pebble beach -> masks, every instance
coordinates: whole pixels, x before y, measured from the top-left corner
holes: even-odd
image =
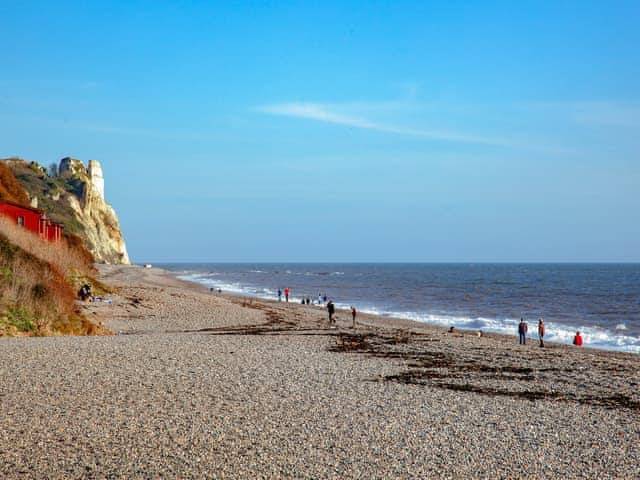
[[[555,345],[540,348],[532,337],[526,346],[519,346],[517,337],[457,331],[401,320],[361,315],[354,330],[348,312],[338,311],[337,328],[330,328],[324,308],[213,293],[156,268],[100,266],[100,279],[114,288],[110,301],[81,304],[82,312],[114,333],[105,337],[0,338],[0,477],[5,479],[96,478],[356,479],[423,478],[467,479],[640,478],[640,355]]]

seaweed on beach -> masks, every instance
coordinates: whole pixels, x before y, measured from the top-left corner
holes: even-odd
[[[515,364],[520,358],[514,355],[500,360],[511,362],[506,364],[492,363],[486,356],[486,349],[482,349],[476,354],[462,356],[428,348],[429,342],[424,341],[427,335],[415,333],[409,336],[382,333],[353,335],[341,333],[335,345],[328,348],[332,351],[355,353],[404,362],[404,371],[382,377],[378,380],[494,396],[500,396],[525,399],[532,401],[540,400],[563,401],[615,409],[621,408],[640,412],[640,402],[625,393],[613,394],[596,384],[588,385],[588,377],[583,370],[560,366],[547,366],[538,368]],[[553,380],[554,387],[564,385],[561,390],[546,388],[544,383],[537,382],[543,374],[559,377]],[[403,338],[407,341],[398,342],[396,338]],[[605,377],[608,368],[602,368]],[[573,382],[566,381],[573,377]]]
[[[599,376],[579,365],[575,365],[548,349],[544,351],[516,350],[488,355],[488,347],[477,345],[459,351],[449,342],[443,342],[439,334],[400,330],[374,329],[348,332],[327,328],[323,321],[306,322],[304,314],[293,311],[284,312],[281,308],[263,303],[239,299],[233,301],[244,307],[264,311],[265,321],[258,324],[208,328],[196,331],[213,335],[318,335],[336,338],[328,347],[329,351],[344,354],[354,354],[402,362],[402,372],[376,378],[376,381],[384,381],[484,395],[517,398],[533,401],[539,400],[569,402],[614,409],[640,410],[640,401],[622,390],[611,395],[611,384],[598,384],[598,379],[610,378],[628,369],[624,366],[613,361],[603,361],[590,367],[599,371]]]

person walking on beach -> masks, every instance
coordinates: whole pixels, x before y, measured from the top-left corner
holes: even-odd
[[[288,304],[289,301],[289,297],[290,291],[288,287],[286,287],[284,291],[285,299]]]
[[[580,346],[579,347],[583,345],[583,340],[579,331],[577,331],[575,336],[573,340],[573,345],[578,346]]]
[[[279,288],[277,292],[278,300],[280,302],[281,302],[282,292],[283,291]]]
[[[353,306],[351,306],[352,324],[352,328],[355,328],[356,326],[357,309]]]
[[[335,312],[335,308],[334,304],[331,300],[327,303],[327,307],[329,318],[329,323],[330,325],[335,323],[335,319],[333,317]]]
[[[526,322],[525,322],[523,318],[522,317],[518,327],[519,338],[519,342],[522,346],[526,344],[526,334],[528,330],[528,326]]]
[[[538,333],[539,337],[540,347],[544,347],[544,342],[543,338],[545,334],[545,327],[543,319],[539,318],[538,329]]]
[[[321,305],[322,303],[322,297],[321,293],[318,293],[318,305]]]

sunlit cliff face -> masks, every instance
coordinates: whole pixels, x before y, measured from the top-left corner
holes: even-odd
[[[104,199],[105,183],[100,163],[96,160],[90,160],[88,169],[80,168],[75,164],[74,175],[84,182],[83,195],[81,199],[71,195],[66,199],[77,216],[77,218],[85,227],[85,238],[88,247],[94,256],[97,262],[113,264],[130,264],[124,240],[117,215],[114,210]]]

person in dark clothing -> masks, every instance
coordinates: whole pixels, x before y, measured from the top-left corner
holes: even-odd
[[[352,321],[352,328],[355,328],[356,326],[357,309],[353,306],[351,307]]]
[[[333,302],[333,301],[330,300],[327,304],[327,308],[329,316],[329,323],[331,324],[335,323],[335,319],[333,318],[335,311],[335,306]]]
[[[522,346],[526,344],[526,335],[528,330],[528,326],[526,322],[525,322],[523,318],[522,317],[518,327],[519,338],[519,342]]]
[[[279,303],[281,300],[282,294],[282,290],[280,289],[278,289],[277,294]]]
[[[79,291],[79,296],[83,302],[84,301],[85,301],[91,297],[91,288],[89,284],[84,284]]]

